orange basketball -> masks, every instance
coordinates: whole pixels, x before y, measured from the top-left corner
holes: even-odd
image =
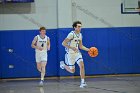
[[[98,54],[98,49],[95,47],[91,47],[88,52],[89,56],[92,57],[96,57]]]

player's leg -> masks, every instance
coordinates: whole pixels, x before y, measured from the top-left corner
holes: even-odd
[[[41,62],[36,62],[37,66],[37,69],[40,73],[41,71]]]
[[[43,83],[46,71],[47,59],[47,52],[42,53],[40,54],[41,66],[41,77],[40,86],[43,86]]]
[[[65,64],[65,69],[69,72],[71,73],[75,73],[75,68],[72,68],[66,65]]]
[[[41,71],[41,65],[40,54],[36,52],[35,56],[37,67],[37,69],[40,73]]]
[[[82,61],[81,60],[78,64],[78,65],[80,69],[81,82],[80,88],[81,87],[82,88],[88,85],[85,83],[85,73],[84,62]]]
[[[73,73],[75,72],[75,60],[74,59],[76,59],[74,58],[74,55],[71,54],[68,54],[67,53],[65,54],[65,63],[64,63],[64,61],[60,61],[60,68],[62,68],[62,69],[66,69],[68,72]],[[65,64],[66,63],[66,64]]]
[[[79,53],[77,57],[76,61],[80,69],[81,83],[80,87],[82,88],[88,85],[85,83],[85,69],[83,59],[81,54]]]
[[[46,71],[46,66],[47,62],[41,62],[41,80],[44,81],[44,79]]]
[[[41,86],[43,86],[43,83],[45,74],[43,72],[44,70],[42,66],[43,65],[42,62],[37,62],[37,68],[41,75],[41,80],[39,84]]]
[[[40,73],[42,72],[41,62],[41,58],[40,53],[36,53],[36,60],[37,68]],[[43,81],[40,81],[39,85],[42,86],[43,86]]]
[[[46,62],[41,62],[40,66],[41,64],[41,80],[39,84],[41,86],[45,85],[43,84],[45,75],[46,70],[45,72],[45,70]]]
[[[80,73],[81,79],[84,79],[85,77],[85,73],[84,64],[82,60],[81,63],[80,61],[78,65],[80,69]]]
[[[69,66],[64,63],[64,61],[60,61],[60,67],[61,69],[65,69],[67,71],[71,73],[74,73],[75,71],[75,66]]]

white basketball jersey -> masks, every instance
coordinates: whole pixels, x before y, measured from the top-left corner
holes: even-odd
[[[36,46],[41,47],[44,49],[41,51],[37,49],[36,48],[36,52],[47,52],[47,46],[48,38],[50,38],[45,35],[45,38],[41,38],[40,35],[35,36],[37,37],[37,39]]]
[[[73,31],[72,31],[68,34],[67,38],[70,39],[70,43],[69,41],[68,44],[70,47],[74,47],[78,49],[79,49],[79,41],[82,40],[82,34],[81,33],[77,34]],[[66,52],[69,53],[75,53],[72,49],[66,48]]]

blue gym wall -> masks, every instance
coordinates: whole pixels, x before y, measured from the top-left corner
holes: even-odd
[[[140,73],[140,65],[139,61],[140,55],[139,56],[140,50],[140,27],[119,27],[115,28],[84,28],[82,29],[83,39],[83,44],[88,47],[96,46],[99,50],[99,54],[96,58],[92,58],[88,56],[87,52],[83,51],[80,52],[82,52],[85,64],[86,75],[108,74],[119,74],[136,73]],[[38,30],[19,30],[21,31],[15,30],[10,30],[8,31],[0,31],[0,77],[3,78],[7,78],[28,77],[39,77],[39,74],[36,68],[34,53],[34,49],[31,48],[31,43],[34,36],[38,34]],[[46,34],[50,37],[51,41],[51,51],[48,52],[48,58],[47,73],[46,71],[47,76],[64,76],[75,75],[79,75],[78,65],[76,65],[77,72],[76,70],[75,74],[71,74],[59,68],[59,61],[64,60],[64,55],[65,53],[64,48],[61,43],[67,35],[72,29],[70,28],[61,28],[57,29],[48,29]],[[8,50],[10,48],[14,49],[14,53],[9,53]],[[9,68],[9,64],[14,66],[14,68]]]
[[[0,67],[0,73],[2,78],[22,77],[37,77],[40,75],[37,71],[36,69],[35,58],[35,53],[34,49],[31,48],[31,43],[34,37],[34,36],[38,34],[38,31],[36,30],[26,30],[22,31],[0,31]],[[49,58],[48,60],[47,73],[49,76],[56,76],[57,74],[57,55],[57,46],[56,29],[50,29],[49,31],[48,29],[47,35],[50,37],[52,45],[51,47],[51,51],[47,53]],[[13,53],[9,53],[8,50],[10,48],[11,48],[15,51]],[[9,68],[9,65],[14,65],[14,68]]]

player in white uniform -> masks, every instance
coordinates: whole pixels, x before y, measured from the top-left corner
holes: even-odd
[[[60,64],[60,68],[65,69],[69,72],[72,73],[76,72],[75,71],[75,63],[77,63],[80,69],[81,83],[80,87],[82,88],[88,85],[86,84],[84,78],[85,80],[85,72],[83,59],[81,54],[79,50],[79,48],[86,51],[89,51],[89,48],[85,48],[87,47],[83,46],[82,41],[82,34],[80,33],[82,24],[80,21],[77,21],[73,23],[73,25],[74,31],[71,31],[65,39],[62,44],[66,49],[65,60],[65,64],[64,61],[61,61]]]
[[[40,84],[42,87],[43,83],[46,70],[47,58],[47,51],[50,50],[50,40],[48,36],[46,36],[46,28],[44,27],[40,27],[40,35],[35,36],[32,42],[32,46],[31,44],[32,48],[36,49],[35,50],[35,55],[37,66],[38,71],[41,73],[41,79]]]

